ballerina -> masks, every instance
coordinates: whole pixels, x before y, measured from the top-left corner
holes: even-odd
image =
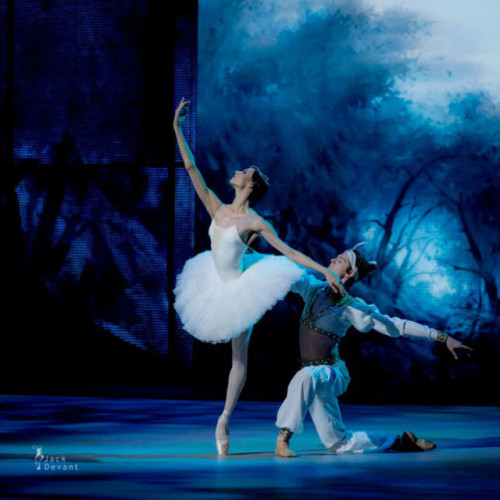
[[[229,446],[229,420],[246,380],[247,370],[248,347],[253,325],[279,300],[285,296],[304,271],[298,264],[319,272],[324,275],[331,288],[342,295],[344,291],[341,281],[330,270],[289,246],[279,238],[271,225],[250,208],[250,203],[259,201],[265,194],[269,185],[267,178],[256,166],[236,171],[230,182],[236,193],[231,204],[223,204],[213,191],[207,187],[201,174],[197,168],[193,155],[184,137],[181,126],[185,118],[189,101],[182,99],[174,115],[173,126],[183,161],[198,196],[212,219],[209,229],[212,251],[205,251],[188,260],[178,278],[174,292],[176,297],[174,306],[187,332],[202,341],[214,343],[232,341],[232,366],[230,371],[224,409],[218,420],[216,430],[216,447],[219,455],[227,455]],[[267,242],[286,257],[246,252],[247,246],[261,235]]]

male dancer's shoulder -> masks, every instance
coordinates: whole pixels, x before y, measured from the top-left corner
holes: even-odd
[[[293,284],[291,288],[291,291],[300,295],[305,301],[309,295],[318,288],[326,286],[327,284],[326,280],[322,280],[317,278],[313,273],[309,272],[305,272],[300,279]]]

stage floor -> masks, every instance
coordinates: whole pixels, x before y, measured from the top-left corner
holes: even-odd
[[[231,422],[231,455],[226,458],[217,458],[213,438],[215,422],[222,407],[222,402],[7,395],[1,399],[0,499],[86,499],[95,498],[118,499],[180,498],[185,499],[262,498],[382,498],[386,499],[417,498],[500,498],[500,407],[442,407],[342,405],[345,422],[350,429],[386,433],[410,430],[437,443],[438,449],[425,453],[394,453],[355,455],[334,455],[323,449],[309,418],[306,422],[304,433],[293,437],[292,443],[299,456],[293,459],[277,458],[273,453],[277,429],[273,426],[278,403],[239,402]],[[36,446],[44,457],[43,461],[35,460]]]

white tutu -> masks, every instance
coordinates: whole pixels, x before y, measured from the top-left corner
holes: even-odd
[[[242,259],[242,273],[233,279],[224,282],[217,272],[211,251],[205,251],[187,261],[182,272],[178,277],[175,290],[176,300],[174,306],[182,321],[185,330],[200,340],[213,343],[227,342],[252,326],[279,300],[287,294],[292,284],[300,278],[304,271],[285,257],[257,253],[245,254]]]

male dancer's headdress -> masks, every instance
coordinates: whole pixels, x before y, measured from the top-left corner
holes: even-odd
[[[363,245],[367,242],[362,241],[356,244],[352,249],[346,250],[351,268],[355,274],[354,278],[354,282],[357,282],[361,280],[378,267],[376,261],[367,261],[364,255],[356,248]]]

